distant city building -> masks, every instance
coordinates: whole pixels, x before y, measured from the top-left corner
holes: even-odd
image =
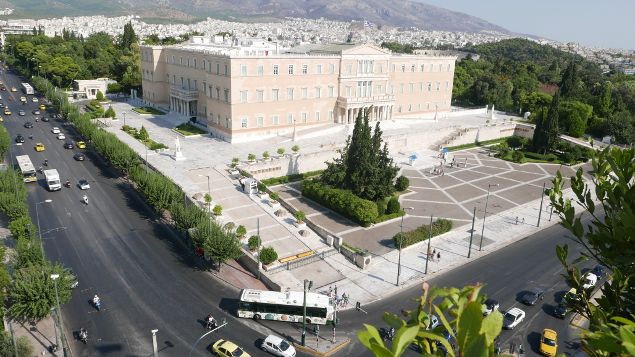
[[[113,83],[117,82],[108,78],[98,78],[94,80],[74,80],[73,87],[73,96],[78,99],[96,99],[97,92],[101,92],[105,95],[107,91],[107,85]]]
[[[217,137],[233,142],[288,133],[298,128],[332,123],[353,124],[361,108],[370,108],[371,120],[432,117],[436,111],[447,112],[450,108],[456,56],[440,55],[400,55],[371,44],[306,45],[283,50],[277,43],[259,39],[244,39],[195,36],[187,43],[170,46],[141,46],[141,61],[143,98],[146,102],[168,108],[186,118],[194,117]]]

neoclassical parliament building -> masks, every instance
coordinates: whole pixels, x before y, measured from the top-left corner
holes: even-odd
[[[451,100],[456,56],[433,54],[398,54],[370,44],[307,45],[283,49],[276,43],[265,40],[194,36],[186,43],[168,46],[141,46],[142,85],[144,101],[169,110],[186,118],[196,117],[196,121],[207,128],[214,136],[230,142],[236,142],[285,134],[293,130],[330,123],[352,124],[361,108],[370,108],[370,119],[374,121],[405,118],[418,119],[449,111]]]

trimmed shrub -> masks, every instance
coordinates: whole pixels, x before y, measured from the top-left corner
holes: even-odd
[[[322,173],[325,170],[317,170],[315,171],[311,171],[299,174],[293,174],[279,177],[275,177],[262,180],[262,183],[269,186],[274,185],[282,184],[290,182],[300,181],[310,177],[316,176]]]
[[[406,247],[413,244],[426,240],[430,237],[430,226],[426,224],[421,226],[414,230],[402,233],[397,233],[393,238],[393,242],[396,247]],[[439,219],[432,223],[432,237],[442,234],[451,230],[453,225],[452,221],[445,219]]]
[[[248,161],[255,161],[256,157],[256,155],[252,153],[249,153],[247,157]]]
[[[244,237],[246,235],[247,231],[244,225],[239,225],[236,230],[236,233],[238,237]]]
[[[272,201],[278,201],[279,199],[279,194],[276,192],[272,192],[269,196]]]
[[[214,215],[218,215],[217,216],[222,214],[222,206],[217,204],[217,205],[214,206],[212,211]]]
[[[394,197],[391,197],[387,204],[386,213],[387,214],[391,214],[398,213],[401,209],[400,204],[397,198],[393,196]]]
[[[262,156],[265,160],[270,158],[270,155],[268,151],[266,151],[262,153]]]
[[[300,223],[304,222],[306,218],[306,214],[303,211],[299,210],[294,213],[294,218]]]
[[[386,214],[387,204],[388,203],[384,200],[380,200],[376,202],[378,213],[379,216],[382,216]]]
[[[104,99],[104,94],[100,91],[98,90],[96,94],[96,100],[101,101],[105,100]]]
[[[283,148],[278,148],[277,150],[277,154],[280,155],[284,155],[285,151],[285,149]]]
[[[252,235],[248,240],[248,246],[251,251],[255,251],[259,247],[262,242],[260,237],[257,235]]]
[[[396,191],[401,192],[407,190],[409,186],[409,179],[406,177],[402,175],[398,177],[395,183],[395,187]]]
[[[138,135],[138,139],[142,141],[145,141],[149,139],[149,135],[147,131],[143,125],[139,131]]]
[[[374,222],[378,216],[377,206],[374,202],[357,197],[351,192],[346,190],[333,188],[322,184],[315,180],[305,180],[302,184],[302,195],[326,206],[343,215],[357,222],[363,226],[368,226]]]
[[[278,255],[274,248],[270,247],[266,247],[261,250],[260,255],[260,262],[262,262],[262,264],[267,265],[277,260],[278,259]]]
[[[511,156],[512,160],[512,161],[520,163],[524,158],[525,156],[523,153],[523,152],[516,150],[517,151],[513,151]]]
[[[291,149],[294,153],[297,153],[300,149],[301,148],[297,145],[293,145]]]

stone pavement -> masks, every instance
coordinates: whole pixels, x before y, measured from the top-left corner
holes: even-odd
[[[60,347],[56,352],[49,352],[49,346],[56,344],[57,330],[55,327],[54,318],[49,316],[34,325],[27,323],[12,322],[12,327],[15,333],[16,338],[22,336],[26,336],[29,340],[34,348],[34,353],[38,356],[63,356],[63,353]],[[68,331],[66,331],[66,339],[68,340],[73,338],[72,333],[70,336]]]

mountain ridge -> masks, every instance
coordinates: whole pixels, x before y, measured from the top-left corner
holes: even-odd
[[[493,31],[511,33],[506,29],[474,16],[411,0],[394,1],[384,0],[231,0],[119,0],[111,1],[89,0],[0,0],[0,7],[15,8],[12,18],[29,17],[34,18],[72,16],[101,15],[113,16],[131,14],[136,14],[146,18],[170,19],[190,21],[207,17],[236,21],[247,19],[252,23],[260,18],[270,20],[271,18],[282,19],[286,17],[319,18],[342,21],[365,20],[381,26],[402,27],[417,27],[423,30],[455,31],[470,32]]]

